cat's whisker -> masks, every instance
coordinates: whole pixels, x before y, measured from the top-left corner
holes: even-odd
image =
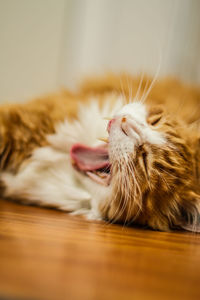
[[[115,196],[112,198],[110,203],[110,207],[113,206],[114,206],[115,201],[117,198],[117,196],[119,191],[119,187],[117,184],[117,189],[115,193]],[[109,224],[112,224],[116,222],[117,218],[116,214],[117,214],[118,209],[117,207],[116,211],[112,216],[109,221]]]
[[[135,184],[133,188],[131,188],[129,180],[128,182],[127,180],[128,186],[126,189],[125,204],[126,204],[125,207],[127,207],[128,205],[128,207],[125,220],[124,223],[126,225],[130,224],[133,220],[133,218],[131,218],[131,220],[127,223],[128,220],[131,214],[131,211],[133,206],[131,204],[135,205],[134,204],[135,201],[131,202],[130,203],[129,198],[131,198],[130,191],[132,190],[134,191],[133,195],[134,193],[133,199],[135,199],[136,195],[136,186]],[[131,169],[131,168],[128,164],[129,173]],[[133,174],[132,170],[131,172],[131,176]],[[135,183],[135,178],[134,181]],[[128,190],[128,194],[127,192]],[[129,175],[130,177],[130,174]],[[139,210],[138,211],[139,213]]]
[[[103,138],[105,137],[98,138],[99,141],[104,141],[102,142],[108,143],[109,142],[107,137]]]
[[[124,102],[124,105],[127,104],[127,98],[125,94],[124,89],[122,82],[122,78],[120,77],[119,76],[121,90],[123,102]]]
[[[144,99],[148,84],[149,84],[149,79],[146,79],[145,87],[144,87],[141,98],[140,97],[140,102],[143,103],[144,103]]]
[[[127,224],[127,220],[130,215],[131,208],[131,204],[130,199],[131,199],[130,190],[130,182],[127,180],[126,179],[125,190],[124,204],[122,208],[122,213],[124,212],[127,207],[128,207],[126,215],[124,222],[124,225]]]
[[[143,81],[144,77],[144,73],[143,71],[140,79],[138,88],[135,96],[134,98],[137,102],[137,99],[139,99],[139,94],[140,94]]]
[[[139,177],[138,173],[135,166],[133,162],[132,161],[131,165],[129,165],[130,170],[131,168],[131,172],[134,177],[135,189],[137,188],[138,190],[139,197],[140,197],[142,193],[136,177],[136,176]],[[137,203],[140,209],[141,209],[141,205],[140,201],[137,201]]]
[[[148,88],[148,89],[145,95],[143,96],[142,97],[141,101],[143,104],[146,100],[154,85],[159,75],[161,66],[161,61],[162,57],[160,52],[160,58],[157,70],[156,71],[155,75],[149,87]]]
[[[121,178],[122,194],[124,197],[124,201],[122,202],[124,202],[121,209],[120,216],[122,215],[125,210],[125,209],[127,205],[127,200],[126,202],[127,196],[128,194],[129,196],[129,189],[127,185],[128,181],[127,180],[127,174],[126,169],[125,167],[124,172],[126,174],[122,174]]]
[[[116,222],[121,216],[123,212],[123,210],[122,208],[120,212],[120,209],[122,201],[124,201],[124,194],[125,196],[124,188],[127,177],[126,174],[122,174],[121,172],[117,174],[117,176],[119,175],[117,182],[121,182],[121,185],[117,184],[117,190],[115,192],[115,196],[112,200],[112,203],[110,204],[113,204],[117,198],[119,192],[122,191],[119,201],[118,201],[115,213],[113,215],[112,219],[112,223]],[[118,163],[117,161],[118,169],[120,169],[123,164],[123,162],[121,159]],[[124,170],[123,168],[122,170]]]
[[[130,79],[131,81],[130,85],[131,83],[131,96],[130,103],[132,103],[133,95],[133,84],[132,79]]]
[[[141,210],[141,201],[136,198],[141,198],[141,191],[139,185],[135,176],[137,173],[135,169],[134,164],[123,165],[123,164],[122,160],[121,162],[120,160],[119,167],[121,170],[120,178],[117,182],[121,182],[120,189],[121,187],[121,195],[115,212],[113,216],[113,221],[114,221],[120,218],[126,210],[124,225],[127,224],[127,220],[129,220],[128,224],[132,222],[133,220],[132,218],[130,219],[132,208],[132,206],[130,200],[133,195],[134,194],[135,204],[138,205],[138,211],[134,219],[137,218],[137,217]],[[131,184],[128,179],[130,176],[134,178],[134,184],[132,188],[131,186],[132,182]],[[134,192],[133,194],[131,194],[131,190],[135,191]],[[121,166],[125,166],[125,168],[121,168]],[[119,189],[119,186],[117,186],[117,189]],[[123,200],[123,205],[122,203]]]
[[[128,91],[128,103],[130,103],[131,96],[130,83],[128,79],[128,74],[126,74],[126,80]]]

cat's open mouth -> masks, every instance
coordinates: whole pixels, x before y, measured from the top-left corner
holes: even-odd
[[[108,150],[107,148],[102,146],[96,147],[90,147],[80,144],[76,144],[72,146],[70,153],[73,165],[79,171],[90,177],[91,179],[100,184],[105,185],[109,185],[111,176],[110,173],[110,165],[109,161]]]

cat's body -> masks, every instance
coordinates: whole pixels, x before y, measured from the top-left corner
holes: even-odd
[[[94,80],[83,86],[81,90],[76,93],[64,92],[24,104],[4,106],[0,111],[0,128],[1,132],[0,159],[2,196],[8,198],[38,205],[49,206],[75,213],[81,213],[90,218],[141,224],[155,229],[166,230],[173,228],[184,228],[198,231],[200,208],[199,183],[200,162],[199,157],[200,151],[198,121],[200,117],[200,89],[187,87],[174,80],[157,82],[144,102],[145,89],[152,81],[138,78],[110,76],[100,80]],[[98,140],[109,135],[108,144]],[[103,118],[110,118],[110,122]]]

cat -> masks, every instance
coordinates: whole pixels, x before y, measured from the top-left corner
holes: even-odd
[[[157,230],[168,231],[175,229],[185,229],[198,233],[200,226],[200,187],[199,183],[200,163],[200,142],[199,119],[200,89],[196,87],[191,87],[174,79],[168,79],[157,81],[153,86],[151,78],[145,77],[133,77],[129,75],[116,75],[110,74],[104,77],[87,80],[76,92],[64,91],[21,104],[5,104],[0,107],[0,180],[2,197],[24,203],[56,208],[75,214],[85,215],[88,219],[103,220],[110,222],[119,222],[125,224],[137,224]]]

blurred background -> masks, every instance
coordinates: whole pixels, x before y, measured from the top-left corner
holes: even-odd
[[[75,88],[77,84],[84,76],[102,74],[108,71],[118,72],[127,71],[133,74],[144,72],[154,76],[160,63],[159,77],[170,76],[181,78],[187,82],[200,83],[200,0],[194,0],[0,0],[0,102],[17,100],[22,101],[41,94],[51,92],[62,87]]]

